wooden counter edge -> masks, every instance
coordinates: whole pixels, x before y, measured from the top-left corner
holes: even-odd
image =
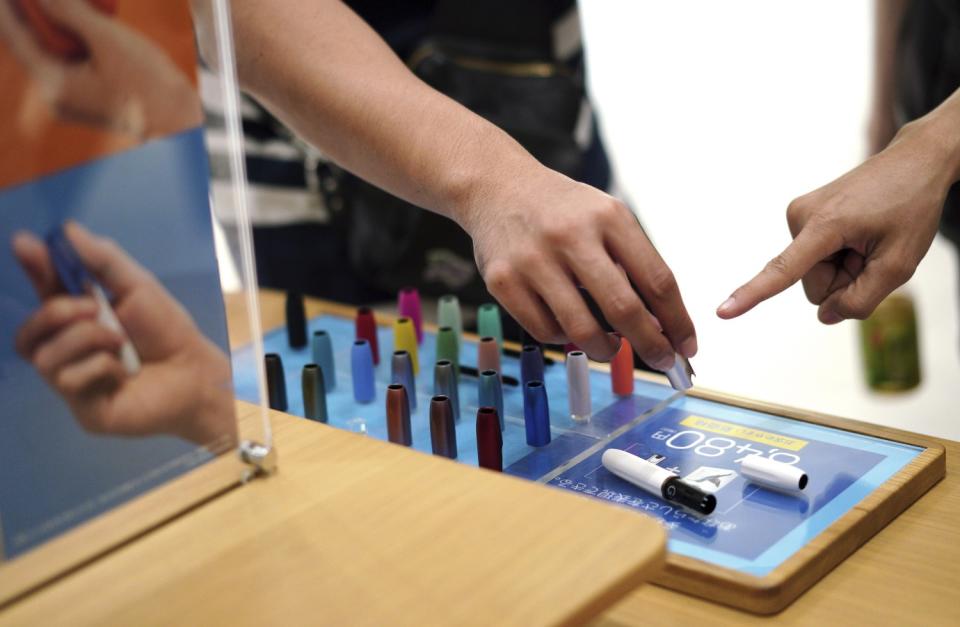
[[[641,563],[596,597],[571,614],[565,624],[570,625],[583,625],[600,616],[607,610],[636,590],[641,586],[654,581],[656,576],[651,577],[648,572],[662,572],[666,562],[667,554],[666,538],[664,538],[657,555],[648,562]]]
[[[22,555],[0,565],[0,611],[113,551],[177,517],[239,485],[243,465],[234,450],[219,454],[216,458],[113,509],[98,516]]]

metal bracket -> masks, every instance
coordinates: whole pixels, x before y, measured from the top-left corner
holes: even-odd
[[[244,469],[241,479],[241,483],[246,483],[256,477],[268,475],[274,473],[277,467],[277,455],[274,447],[268,447],[256,442],[249,440],[243,440],[239,446],[238,453],[241,459],[248,467]]]

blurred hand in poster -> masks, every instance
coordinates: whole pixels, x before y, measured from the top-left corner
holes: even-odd
[[[41,39],[10,0],[0,1],[0,38],[13,56],[37,84],[57,116],[67,121],[129,134],[141,139],[170,134],[198,126],[202,120],[199,98],[191,82],[163,50],[135,30],[97,9],[86,0],[30,0],[34,11],[40,11],[55,24],[67,30],[82,42],[87,55],[78,59],[64,58],[45,48]]]
[[[67,402],[81,426],[89,432],[124,436],[173,435],[220,451],[236,442],[236,432],[230,366],[226,355],[200,332],[189,315],[158,281],[113,242],[95,235],[73,222],[66,226],[67,237],[91,275],[112,295],[114,309],[127,337],[97,322],[98,304],[91,296],[74,297],[64,293],[46,245],[35,236],[22,232],[13,238],[14,252],[42,303],[20,328],[15,341],[17,350]],[[137,373],[130,376],[121,363],[118,352],[129,337],[143,364]]]

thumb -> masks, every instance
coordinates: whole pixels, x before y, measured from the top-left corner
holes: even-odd
[[[887,295],[907,281],[913,275],[913,268],[906,263],[893,261],[896,255],[889,254],[868,259],[863,271],[847,286],[834,292],[823,301],[818,310],[818,318],[825,324],[834,324],[845,319],[866,319]]]
[[[732,294],[717,310],[717,315],[724,319],[734,318],[748,311],[761,302],[783,291],[798,281],[817,263],[844,247],[841,233],[813,222],[807,224],[785,250],[769,262],[753,279],[736,290]]]
[[[41,0],[42,8],[53,20],[77,34],[91,48],[106,35],[108,36],[112,33],[111,29],[116,26],[111,19],[95,7],[87,0]]]

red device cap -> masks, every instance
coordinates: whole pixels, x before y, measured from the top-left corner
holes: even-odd
[[[621,344],[618,351],[612,359],[610,363],[611,380],[613,393],[618,396],[632,396],[634,389],[634,381],[633,354],[632,347],[627,339],[620,337]]]

